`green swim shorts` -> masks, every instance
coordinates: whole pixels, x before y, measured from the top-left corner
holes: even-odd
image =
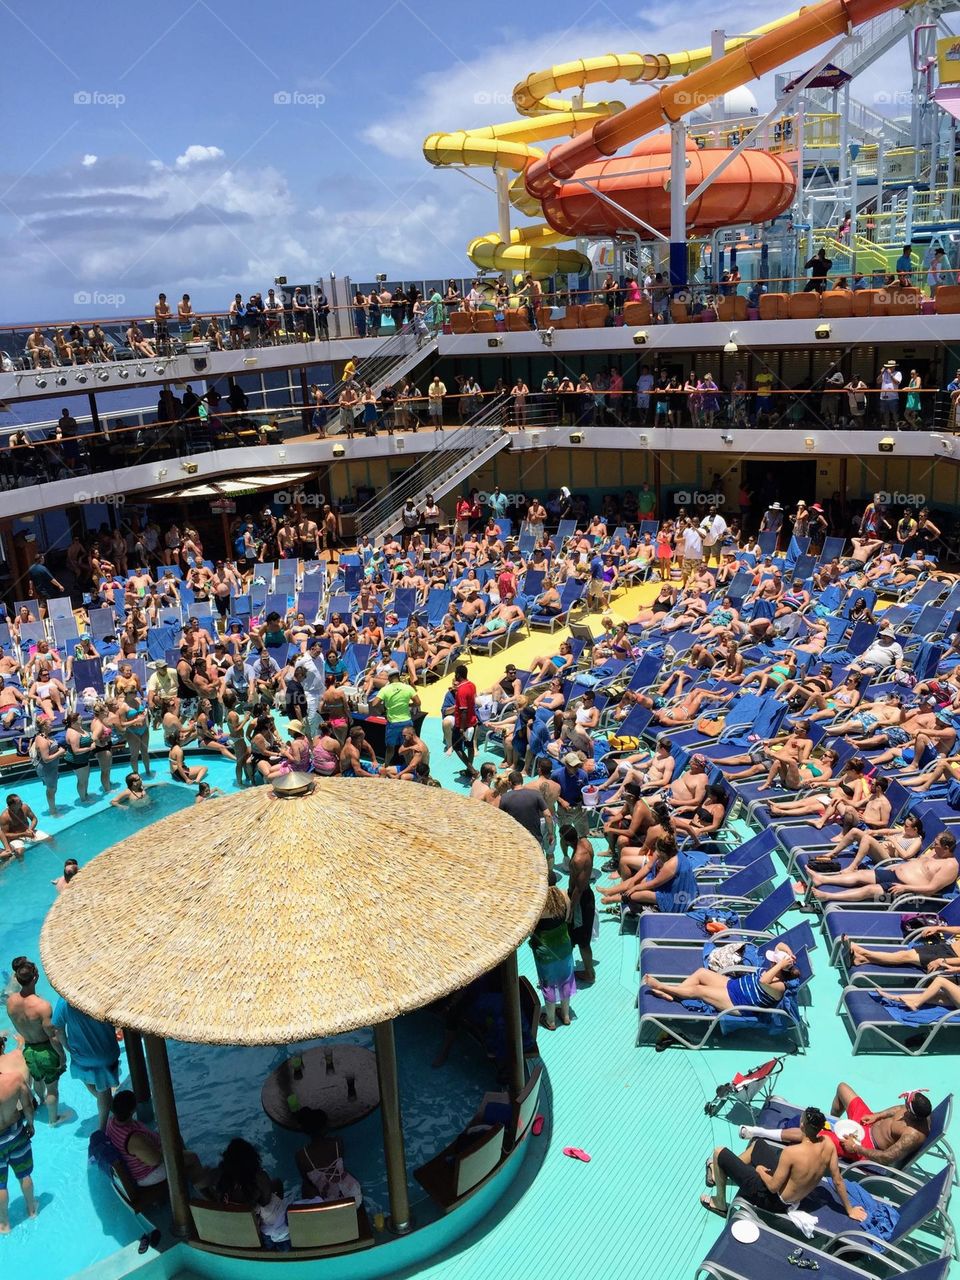
[[[47,1084],[55,1083],[63,1073],[65,1068],[56,1050],[47,1042],[32,1045],[26,1044],[23,1051],[25,1060],[31,1075],[36,1080],[40,1080]]]
[[[21,1121],[17,1121],[14,1125],[0,1134],[0,1190],[6,1190],[8,1169],[12,1169],[16,1177],[21,1181],[32,1174],[33,1164],[31,1141],[27,1128]]]

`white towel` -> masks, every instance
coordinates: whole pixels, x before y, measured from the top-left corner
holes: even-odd
[[[787,1219],[801,1231],[805,1238],[809,1239],[813,1238],[815,1228],[819,1219],[814,1215],[800,1209],[797,1204],[787,1205]]]

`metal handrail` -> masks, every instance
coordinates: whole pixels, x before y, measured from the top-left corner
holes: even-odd
[[[491,441],[491,430],[502,432],[506,413],[511,397],[506,393],[483,407],[461,427],[452,432],[436,433],[433,449],[423,456],[383,493],[355,513],[357,534],[363,535],[396,513],[410,497],[430,491],[431,483],[470,453],[477,452]]]

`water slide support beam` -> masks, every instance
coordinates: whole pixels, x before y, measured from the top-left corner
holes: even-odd
[[[682,119],[670,125],[671,147],[670,213],[670,284],[674,291],[684,290],[687,284],[686,201],[686,126]]]
[[[687,207],[699,198],[703,193],[762,131],[780,114],[786,112],[805,90],[808,84],[845,46],[850,38],[849,33],[829,50],[803,77],[788,94],[777,100],[766,116],[759,120],[750,131],[725,158],[686,198]],[[802,190],[802,135],[798,142],[799,165],[798,180],[798,191]]]

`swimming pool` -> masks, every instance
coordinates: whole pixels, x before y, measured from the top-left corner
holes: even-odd
[[[86,1089],[67,1074],[61,1080],[61,1109],[69,1118],[51,1130],[40,1108],[34,1143],[35,1181],[42,1211],[35,1221],[26,1221],[15,1178],[10,1177],[12,1234],[0,1238],[0,1265],[5,1274],[36,1265],[42,1256],[44,1277],[61,1280],[99,1262],[139,1238],[143,1229],[115,1196],[100,1173],[86,1165],[87,1142],[95,1126],[95,1104]],[[275,1126],[260,1107],[260,1090],[266,1076],[292,1053],[316,1043],[260,1048],[229,1048],[171,1042],[168,1046],[184,1142],[207,1164],[215,1164],[230,1137],[242,1135],[262,1152],[266,1166],[293,1189],[296,1181],[294,1155],[305,1139]],[[161,781],[150,789],[150,806],[134,811],[100,802],[77,821],[40,821],[54,835],[51,841],[28,846],[26,856],[0,872],[4,909],[0,927],[0,965],[8,976],[11,957],[23,953],[39,959],[38,934],[56,892],[52,884],[66,857],[76,857],[81,865],[140,828],[196,803],[193,790]],[[469,1040],[456,1041],[443,1071],[433,1071],[430,1063],[440,1046],[444,1028],[435,1016],[424,1013],[397,1020],[396,1031],[408,1169],[419,1167],[465,1125],[484,1091],[497,1087],[494,1068]],[[388,1210],[380,1115],[378,1110],[342,1132],[348,1168],[361,1182],[369,1215]],[[210,782],[232,791],[232,770],[226,762],[211,763]],[[339,1039],[372,1047],[372,1032],[360,1031]],[[144,905],[150,905],[150,866],[143,865]],[[56,1004],[57,995],[42,976],[39,992]],[[16,788],[36,808],[33,783]],[[411,1178],[411,1196],[415,1206],[421,1189]],[[72,799],[69,779],[59,800]]]
[[[23,1202],[11,1175],[11,1234],[0,1238],[0,1267],[8,1275],[39,1271],[50,1278],[67,1276],[102,1259],[139,1237],[142,1229],[109,1188],[104,1178],[86,1165],[87,1142],[95,1127],[96,1105],[84,1087],[67,1073],[60,1079],[61,1108],[70,1119],[55,1128],[48,1127],[43,1109],[38,1115],[34,1144],[35,1180],[41,1211],[34,1221],[24,1221]],[[28,846],[24,859],[5,866],[0,875],[3,908],[0,917],[0,961],[6,985],[11,958],[22,953],[37,959],[40,927],[56,892],[51,881],[61,874],[64,858],[75,857],[83,865],[95,855],[133,833],[143,822],[143,813],[105,805],[70,826],[41,821],[41,826],[55,833],[52,841]],[[150,818],[155,821],[193,803],[191,791],[171,783],[151,789]],[[36,783],[16,787],[17,792],[36,807]],[[41,973],[40,993],[55,1003],[58,998]],[[145,895],[148,891],[149,868],[145,868]],[[64,798],[72,786],[67,780]]]

